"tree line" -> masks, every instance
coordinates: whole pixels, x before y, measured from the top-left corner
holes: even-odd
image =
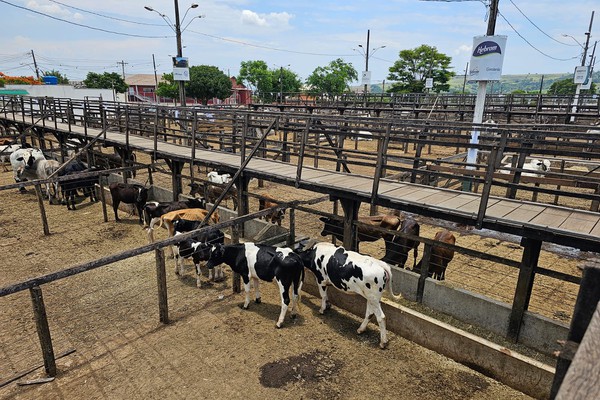
[[[242,61],[237,81],[242,83],[253,92],[256,100],[266,102],[278,101],[284,93],[297,93],[339,95],[351,91],[350,84],[358,80],[358,72],[352,65],[339,58],[324,66],[318,66],[304,81],[286,65],[270,69],[264,60]],[[422,93],[426,91],[426,78],[433,78],[433,86],[429,91],[436,93],[448,92],[450,88],[450,81],[456,74],[451,69],[451,57],[438,51],[436,47],[423,44],[417,48],[400,51],[397,59],[389,69],[387,79],[390,83],[384,90],[389,93]],[[232,94],[231,78],[214,66],[200,65],[189,67],[190,80],[185,82],[186,95],[206,104],[211,98],[226,99]],[[127,85],[122,77],[116,73],[99,73],[89,72],[83,82],[86,87],[112,89],[119,93],[126,93]],[[173,74],[166,73],[158,84],[155,95],[167,98],[178,98],[178,84],[173,78]],[[576,87],[571,77],[553,83],[546,93],[560,95],[575,94]],[[68,79],[58,71],[46,71],[46,75],[57,76],[60,84],[68,83]],[[582,90],[581,93],[596,94],[596,86],[593,82],[590,90]],[[528,93],[528,90],[514,89],[510,93]],[[0,87],[3,79],[0,75]]]

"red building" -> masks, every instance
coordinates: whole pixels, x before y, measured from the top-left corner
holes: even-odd
[[[156,87],[155,75],[151,74],[135,74],[126,77],[125,82],[128,86],[128,102],[146,102],[157,103],[155,91]],[[236,77],[231,77],[232,87],[232,95],[228,98],[224,100],[214,99],[209,100],[208,104],[221,105],[225,104],[230,105],[246,105],[251,103],[252,94],[250,89],[246,88],[243,84],[237,83]],[[172,103],[174,99],[164,98],[160,98],[158,102]],[[195,99],[187,97],[186,104],[195,104]],[[163,82],[162,76],[159,76],[157,82]]]

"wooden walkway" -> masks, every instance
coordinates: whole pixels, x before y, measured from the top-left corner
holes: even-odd
[[[482,227],[488,229],[568,246],[587,251],[598,251],[600,247],[600,214],[593,212],[499,197],[490,196],[486,209]],[[381,179],[378,190],[377,205],[384,206],[467,225],[475,225],[482,195],[403,182],[398,182]],[[303,166],[298,187],[338,197],[370,202],[374,178]],[[297,165],[272,160],[256,158],[250,161],[245,170],[245,176],[264,179],[291,186],[296,186]],[[128,141],[129,149],[154,154],[154,139],[129,134],[129,139],[122,133],[108,131],[97,140],[111,145],[126,146]],[[237,169],[241,164],[241,155],[197,148],[194,163],[211,167],[225,166]],[[189,163],[192,153],[192,148],[170,143],[157,141],[157,155],[164,158]],[[84,127],[57,122],[58,131],[83,138],[85,134]],[[87,138],[92,139],[102,131],[88,127]],[[54,129],[55,121],[46,122],[46,129]],[[23,117],[18,113],[15,120],[20,123]]]

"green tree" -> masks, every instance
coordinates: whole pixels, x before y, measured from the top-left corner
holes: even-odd
[[[571,95],[575,94],[577,85],[573,81],[573,77],[553,82],[549,89],[547,93],[553,95]],[[593,81],[589,90],[581,90],[580,93],[585,94],[596,94],[596,86]]]
[[[277,90],[273,88],[277,82],[273,75],[273,72],[269,70],[266,62],[261,60],[255,60],[253,61],[243,61],[240,65],[240,72],[238,76],[238,79],[246,84],[246,86],[250,87],[261,100],[266,101],[272,100],[272,93]]]
[[[87,88],[94,88],[111,89],[114,87],[115,91],[119,93],[126,93],[128,86],[124,81],[122,77],[117,73],[110,73],[106,72],[102,74],[95,73],[90,71],[83,82]]]
[[[178,84],[174,81],[172,73],[163,74],[162,79],[158,84],[156,91],[156,95],[160,97],[164,97],[174,99],[179,97],[179,89]]]
[[[433,91],[437,92],[448,91],[450,86],[449,81],[456,74],[449,70],[451,61],[451,57],[439,52],[435,47],[427,45],[422,45],[414,49],[400,51],[399,58],[389,70],[388,79],[394,82],[389,90],[391,92],[415,93],[424,92],[426,78],[433,78]]]
[[[43,75],[46,76],[53,76],[57,77],[58,81],[58,84],[69,84],[69,79],[65,76],[67,75],[62,75],[59,71],[55,70],[51,70],[49,71],[43,71]]]
[[[186,95],[199,99],[205,106],[211,98],[216,98],[223,100],[232,95],[232,84],[230,78],[224,73],[214,66],[201,65],[190,67],[190,80],[185,84],[186,91]]]
[[[292,93],[299,92],[302,86],[302,82],[297,74],[290,70],[286,68],[281,67],[278,69],[272,70],[273,81],[274,81],[276,85],[275,89],[279,92],[286,93]]]
[[[306,82],[310,87],[310,93],[327,93],[333,95],[344,93],[344,91],[349,90],[349,83],[358,79],[358,74],[355,68],[350,64],[343,61],[343,60],[339,58],[332,61],[325,67],[317,67],[307,79]]]

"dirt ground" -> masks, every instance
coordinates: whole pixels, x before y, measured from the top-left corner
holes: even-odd
[[[42,286],[55,351],[57,355],[73,348],[75,352],[58,360],[59,377],[51,383],[21,386],[13,382],[0,388],[0,399],[253,399],[276,398],[313,399],[365,399],[369,398],[424,399],[518,399],[526,396],[475,371],[391,333],[388,350],[378,349],[379,333],[375,323],[361,337],[355,333],[361,319],[335,308],[322,317],[318,312],[319,299],[307,294],[303,295],[299,318],[292,321],[287,317],[283,329],[274,328],[280,302],[273,284],[263,284],[263,304],[252,304],[247,312],[238,308],[244,296],[232,293],[229,269],[226,281],[206,284],[202,289],[196,288],[191,265],[182,279],[173,274],[174,260],[167,260],[170,325],[159,324],[154,253],[148,253],[130,259]],[[81,203],[76,211],[67,211],[65,206],[46,206],[51,235],[43,236],[36,197],[31,190],[25,195],[9,189],[0,193],[0,287],[146,244],[145,233],[137,223],[137,217],[121,213],[124,223],[115,223],[111,214],[108,223],[103,222],[100,204]],[[42,363],[41,353],[33,321],[29,293],[22,293],[0,298],[0,381]],[[298,218],[300,228],[305,231],[318,229],[318,223]],[[20,382],[43,376],[42,368],[16,380]],[[0,172],[0,185],[12,182],[12,172]],[[285,193],[295,197],[300,194],[286,188]]]

